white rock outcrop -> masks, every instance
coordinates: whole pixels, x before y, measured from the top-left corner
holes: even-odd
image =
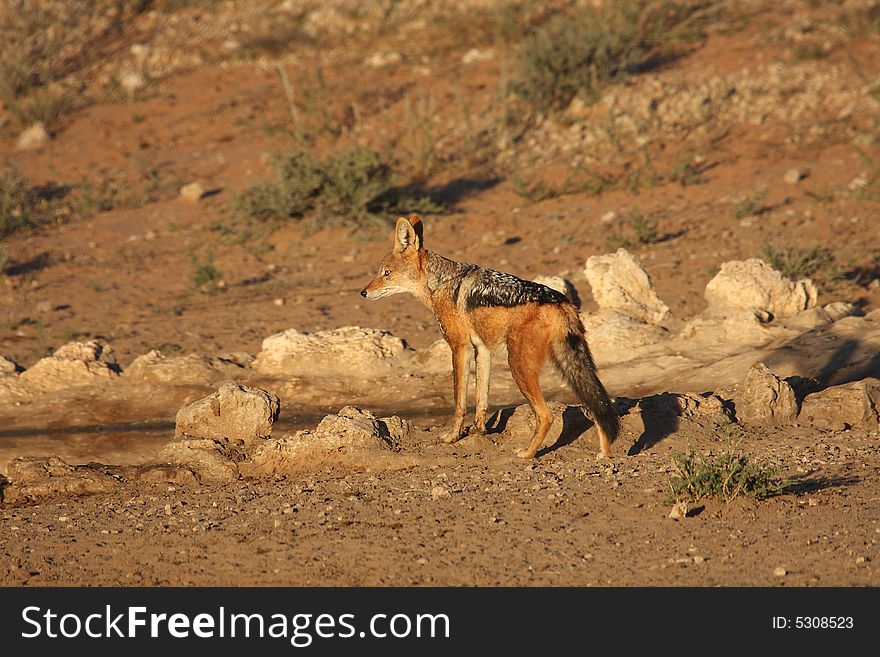
[[[412,352],[403,340],[386,331],[350,326],[333,330],[310,333],[290,329],[266,338],[262,344],[262,349],[253,362],[253,369],[261,374],[280,376],[357,376],[366,377],[387,374]]]

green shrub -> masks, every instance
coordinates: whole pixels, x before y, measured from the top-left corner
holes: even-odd
[[[635,245],[649,245],[657,242],[660,237],[657,225],[644,217],[638,209],[633,209],[629,214],[629,220],[617,219],[615,230],[606,237],[606,247],[611,251],[615,251],[619,248],[629,248]]]
[[[595,102],[602,88],[631,74],[651,68],[668,55],[675,44],[695,36],[691,15],[704,3],[694,3],[648,0],[614,0],[599,8],[591,7],[571,13],[567,12],[555,14],[524,42],[512,87],[514,91],[539,111],[562,110],[577,93],[587,102]]]
[[[820,273],[833,278],[835,274],[834,265],[834,254],[828,249],[817,245],[809,248],[787,247],[778,248],[769,243],[763,243],[760,258],[787,277],[793,279],[799,279],[813,274]]]
[[[33,201],[32,194],[27,180],[18,169],[12,168],[0,173],[0,236],[5,236],[27,225],[31,214]]]
[[[634,210],[631,214],[631,221],[636,240],[641,244],[645,245],[653,243],[658,240],[658,233],[656,224],[646,219],[638,210]]]
[[[347,152],[329,156],[322,160],[316,161],[303,151],[290,150],[275,161],[276,180],[261,180],[246,189],[235,200],[235,212],[249,220],[264,223],[273,223],[291,219],[309,219],[315,228],[338,223],[361,224],[378,219],[381,215],[401,210],[416,211],[440,211],[442,207],[427,197],[410,197],[394,186],[392,172],[375,151],[357,148]]]
[[[668,479],[671,492],[670,501],[698,501],[705,498],[712,497],[728,502],[742,495],[761,499],[777,494],[783,490],[784,485],[778,478],[777,469],[764,463],[757,462],[750,457],[733,448],[731,443],[724,451],[717,455],[707,454],[699,454],[692,448],[686,453],[675,454],[673,458],[674,474]]]
[[[735,204],[733,208],[733,216],[738,219],[750,216],[758,216],[770,210],[763,202],[766,195],[765,191],[761,190],[748,197],[745,198]]]
[[[193,255],[192,260],[194,269],[193,274],[193,282],[196,288],[202,292],[208,294],[216,292],[221,288],[221,283],[223,279],[223,274],[213,265],[213,259],[209,256],[205,262],[202,262]]]
[[[393,190],[390,168],[380,160],[379,155],[374,151],[366,149],[356,149],[349,152],[327,158],[321,165],[322,182],[319,198],[319,211],[326,216],[338,215],[355,220],[360,220],[383,207],[383,198]]]

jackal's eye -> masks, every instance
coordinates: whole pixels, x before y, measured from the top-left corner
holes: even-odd
[[[383,275],[387,277],[388,276],[391,274],[391,270],[390,269],[386,269],[383,271]]]

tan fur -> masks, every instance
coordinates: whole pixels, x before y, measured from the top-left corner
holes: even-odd
[[[561,341],[571,331],[583,332],[576,310],[571,304],[530,302],[511,306],[494,305],[467,309],[461,298],[455,299],[462,285],[454,276],[464,279],[470,270],[455,270],[463,266],[424,251],[422,222],[416,214],[408,218],[400,217],[393,232],[391,252],[383,259],[376,277],[360,292],[364,297],[377,298],[400,292],[412,293],[432,310],[452,351],[454,399],[453,424],[444,441],[456,442],[464,433],[470,358],[476,359],[476,406],[474,430],[480,433],[485,431],[489,383],[490,349],[502,345],[506,346],[511,374],[535,415],[536,427],[528,446],[516,454],[523,458],[534,458],[553,422],[539,385],[539,377],[546,362],[550,359],[554,343]],[[610,439],[597,423],[601,456],[611,456]],[[438,273],[429,271],[432,258],[440,261]]]

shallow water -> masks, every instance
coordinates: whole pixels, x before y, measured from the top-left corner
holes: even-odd
[[[44,427],[34,426],[0,430],[0,474],[6,474],[9,462],[15,458],[25,456],[58,456],[71,464],[83,464],[93,462],[117,465],[134,465],[148,462],[156,458],[158,451],[173,438],[175,426],[173,419],[155,421]],[[328,412],[283,413],[273,427],[273,436],[278,436],[315,427]],[[451,413],[448,409],[433,409],[416,412],[404,409],[373,411],[379,418],[396,414],[413,421],[419,428],[443,424]]]

